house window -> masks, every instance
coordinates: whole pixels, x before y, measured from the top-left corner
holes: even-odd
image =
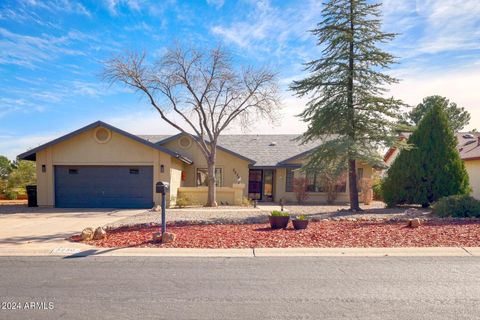
[[[205,168],[197,168],[196,181],[196,185],[199,186],[208,186],[208,170]],[[217,187],[221,187],[223,184],[223,173],[222,168],[215,168],[215,172],[216,184]]]
[[[321,174],[320,174],[313,172],[309,172],[306,174],[307,184],[307,192],[325,192],[329,191],[327,190],[326,181],[323,180]],[[335,184],[335,188],[336,192],[346,192],[346,175],[342,175],[336,182]]]
[[[306,175],[307,183],[307,191],[310,192],[324,192],[322,183],[321,183],[320,179],[320,175],[319,175],[316,173],[312,172],[308,172]]]
[[[287,168],[286,171],[286,182],[285,191],[288,192],[293,192],[293,185],[294,173],[293,169],[289,168]]]

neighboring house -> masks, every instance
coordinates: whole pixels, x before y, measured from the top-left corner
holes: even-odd
[[[167,198],[168,204],[173,205],[178,197],[186,197],[197,203],[205,203],[207,194],[206,162],[198,147],[188,135],[181,133],[173,136],[133,135],[103,122],[99,121],[19,155],[19,159],[36,161],[37,169],[37,197],[39,206],[76,207],[102,207],[147,208],[160,203],[161,195],[155,192],[155,183],[162,181],[170,183],[170,191]],[[298,170],[307,159],[309,153],[320,143],[299,144],[295,139],[298,135],[223,135],[219,137],[216,168],[217,182],[217,202],[228,204],[241,204],[243,197],[263,201],[279,201],[296,202],[293,186],[294,178],[304,174]],[[327,197],[319,177],[312,174],[308,176],[308,202],[325,202]],[[348,202],[348,182],[344,180],[338,188],[337,202]],[[358,164],[358,176],[370,179],[373,170],[370,166]]]
[[[472,188],[472,194],[475,198],[480,199],[480,133],[476,132],[460,132],[455,134],[458,141],[457,148],[461,158],[464,162],[467,172],[468,172],[470,184]],[[387,166],[390,166],[399,154],[399,150],[395,148],[390,148],[385,155],[384,160]],[[412,133],[402,133],[399,138],[406,141]]]

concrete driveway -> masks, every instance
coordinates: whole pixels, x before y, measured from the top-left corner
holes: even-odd
[[[145,210],[92,209],[68,209],[46,208],[29,208],[25,206],[17,205],[0,205],[0,255],[2,250],[20,250],[26,247],[50,247],[54,248],[67,245],[72,248],[72,244],[64,239],[74,234],[80,232],[87,227],[92,227],[94,228],[126,218],[145,211]]]

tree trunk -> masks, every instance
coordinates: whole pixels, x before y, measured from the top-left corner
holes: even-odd
[[[211,155],[207,163],[208,177],[208,194],[206,207],[217,207],[218,205],[216,199],[216,188],[215,167],[215,155]]]
[[[349,137],[352,141],[352,143],[355,143],[355,113],[353,97],[354,97],[354,34],[355,30],[354,25],[354,9],[355,1],[351,0],[350,3],[350,26],[351,38],[349,48],[349,72],[348,83],[347,102],[349,110],[349,119],[351,127]],[[350,209],[352,211],[360,211],[358,193],[356,171],[356,163],[355,159],[349,159],[349,187]]]
[[[358,192],[357,184],[356,167],[356,161],[354,160],[349,160],[349,190],[350,206],[350,210],[353,211],[362,211],[362,210],[359,205]]]

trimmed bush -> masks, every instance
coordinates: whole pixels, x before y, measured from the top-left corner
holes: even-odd
[[[382,187],[384,200],[389,207],[399,204],[419,204],[426,207],[444,197],[455,195],[466,195],[470,193],[469,179],[463,162],[456,148],[457,140],[451,128],[446,114],[440,105],[435,105],[423,118],[414,133],[409,138],[408,143],[414,146],[408,150],[402,150],[388,171]]]
[[[188,206],[192,205],[192,203],[191,199],[186,196],[181,196],[176,198],[176,202],[175,203],[176,207],[180,208],[184,208]]]
[[[473,197],[465,195],[455,195],[451,196],[442,198],[434,204],[433,208],[433,212],[436,216],[441,217],[457,217],[461,218],[468,217],[480,217],[480,201],[473,198]]]

